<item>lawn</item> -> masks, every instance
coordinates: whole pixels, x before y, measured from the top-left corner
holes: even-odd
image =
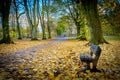
[[[120,36],[105,36],[104,35],[105,39],[110,40],[120,40]]]

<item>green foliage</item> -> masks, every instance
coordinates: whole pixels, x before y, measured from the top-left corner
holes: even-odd
[[[64,6],[65,6],[63,2],[60,0],[53,0],[55,1],[50,0],[51,2],[49,10],[50,8],[50,12],[51,16],[57,17],[62,14],[64,14]]]
[[[18,37],[17,32],[13,31],[10,31],[10,34],[11,38],[17,38]]]
[[[86,27],[81,28],[81,33],[80,34],[77,38],[77,39],[84,40],[89,40],[90,35],[89,37],[89,31],[88,27],[84,26]]]
[[[30,27],[29,26],[25,27],[26,28],[21,27],[21,33],[23,38],[31,38],[30,29]]]
[[[57,35],[60,35],[65,32],[65,28],[64,24],[58,23],[57,30],[56,28]]]
[[[120,34],[120,25],[119,27],[120,23],[120,19],[119,21],[120,17],[120,14],[119,16],[120,12],[120,6],[118,2],[116,1],[118,0],[105,0],[102,2],[98,4],[101,6],[98,7],[99,11],[99,13],[102,25],[103,33],[106,35],[112,35],[119,36]]]
[[[120,23],[120,19],[119,21],[120,16],[118,15],[118,11],[116,14],[108,15],[110,16],[105,15],[100,18],[101,19],[101,23],[103,31],[105,35],[116,35],[116,36],[120,35],[120,25],[119,27]]]
[[[88,27],[86,26],[84,27],[86,40],[89,40],[90,39],[90,35],[89,32],[90,34]]]
[[[74,25],[73,24],[71,21],[69,16],[62,16],[58,21],[56,30],[58,35],[60,35],[66,31],[67,29],[71,29],[69,28]]]
[[[84,33],[80,35],[76,38],[82,40],[86,40],[85,34]]]

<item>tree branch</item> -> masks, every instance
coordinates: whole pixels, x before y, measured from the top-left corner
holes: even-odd
[[[21,15],[25,14],[25,12],[21,12],[18,16],[18,19]]]

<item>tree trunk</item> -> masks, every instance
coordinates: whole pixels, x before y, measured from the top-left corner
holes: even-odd
[[[2,41],[5,43],[10,43],[10,39],[9,30],[9,23],[8,18],[9,20],[9,14],[4,14],[2,17],[2,21],[3,21],[2,25],[3,33],[3,37]]]
[[[45,24],[43,22],[42,27],[42,34],[43,32],[42,39],[45,40],[46,38],[45,28]]]
[[[45,40],[46,38],[45,28],[44,19],[44,14],[43,16],[44,12],[41,17],[40,15],[40,20],[42,31],[42,39]]]
[[[76,22],[75,23],[75,24],[77,28],[77,39],[80,35],[80,23]]]
[[[82,2],[83,7],[85,11],[86,17],[88,21],[90,32],[90,43],[96,44],[107,43],[104,38],[103,35],[101,27],[101,22],[100,24],[99,16],[97,12],[97,0],[81,0]]]
[[[33,7],[34,5],[33,10],[33,15],[34,25],[32,27],[32,35],[31,40],[37,40],[37,25],[38,27],[36,20],[37,22],[36,18],[36,14],[37,10],[36,7],[37,9],[36,0],[34,0],[34,2]]]
[[[13,2],[15,7],[14,10],[15,8],[16,18],[17,29],[18,35],[18,39],[22,39],[21,32],[19,24],[19,18],[21,14],[18,16],[18,7],[16,3],[16,0],[13,0]],[[22,14],[23,14],[23,13],[22,12]]]
[[[15,32],[16,31],[15,26],[15,18],[13,13],[11,20],[12,18],[12,23],[11,27],[12,25],[12,30]]]
[[[42,32],[43,34],[42,39],[45,40],[46,39],[45,26],[45,19],[44,21],[45,15],[44,17],[45,13],[44,11],[45,9],[44,8],[46,4],[47,3],[43,0],[42,1],[42,14],[40,19],[42,28]]]
[[[48,23],[48,38],[51,39],[51,30],[49,25],[49,21]]]
[[[37,26],[34,26],[32,29],[32,35],[31,40],[37,40]]]
[[[49,10],[50,4],[50,0],[48,0],[48,4],[47,11],[47,21],[48,33],[48,37],[50,40],[51,36],[51,31],[49,23]]]
[[[16,19],[17,27],[18,35],[18,39],[22,39],[21,32],[19,24],[19,20],[16,15]]]
[[[31,40],[37,40],[37,29],[39,21],[39,19],[36,12],[38,12],[36,8],[37,8],[36,2],[37,4],[36,0],[34,0],[33,9],[32,13],[34,13],[30,15],[27,4],[27,2],[28,1],[24,0],[24,5],[26,12],[27,19],[30,27],[31,35]],[[34,17],[31,17],[32,16]]]
[[[7,1],[2,0],[1,2],[2,4],[2,24],[3,36],[2,41],[1,39],[0,43],[5,43],[10,44],[8,43],[13,43],[10,38],[9,31],[9,14],[11,2],[11,0],[7,0]],[[5,4],[7,5],[4,5]]]
[[[32,29],[33,25],[29,15],[29,9],[28,11],[27,1],[26,0],[22,0],[24,1],[24,4],[26,15],[28,23],[29,23],[30,29],[31,33],[30,31],[31,35],[30,37],[32,37]]]

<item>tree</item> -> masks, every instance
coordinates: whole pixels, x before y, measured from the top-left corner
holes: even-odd
[[[50,19],[49,21],[50,15],[49,17],[50,13],[50,0],[48,0],[47,5],[47,11],[46,9],[47,17],[47,24],[48,32],[48,36],[49,40],[51,38],[51,34],[50,23]]]
[[[18,34],[18,39],[22,39],[21,30],[20,31],[19,19],[21,15],[25,13],[24,11],[20,13],[19,12],[19,5],[21,4],[16,1],[18,0],[13,0],[14,8],[16,15],[16,22]]]
[[[75,28],[77,26],[74,27],[74,23],[71,23],[71,21],[70,17],[65,15],[64,17],[64,15],[62,16],[58,19],[57,26],[56,30],[58,35],[65,34],[68,36],[70,36],[72,33],[73,28]]]
[[[61,10],[60,10],[63,14],[64,15],[70,16],[69,17],[71,21],[71,23],[74,23],[76,27],[77,37],[79,40],[79,36],[82,35],[81,32],[81,28],[85,27],[83,26],[84,20],[84,15],[83,17],[81,6],[80,6],[73,0],[62,0],[60,1],[61,0],[57,1],[58,5],[59,5]]]
[[[42,0],[42,9],[40,13],[40,20],[42,28],[42,34],[43,32],[42,39],[45,40],[46,39],[45,26],[45,12],[46,0]]]
[[[66,27],[64,22],[63,19],[64,21],[63,17],[61,17],[58,22],[57,25],[56,31],[58,36],[62,35],[65,31],[65,27]]]
[[[69,14],[71,18],[74,22],[76,26],[77,30],[77,38],[80,34],[80,30],[81,24],[82,18],[81,20],[82,16],[80,10],[80,9],[77,4],[76,4],[74,0],[70,0],[70,1],[67,0],[68,4],[68,6]]]
[[[1,0],[0,3],[0,7],[1,7],[0,11],[2,19],[2,25],[3,37],[1,41],[0,42],[1,43],[5,43],[10,44],[8,43],[13,43],[10,38],[9,29],[9,15],[11,2],[13,0]]]
[[[99,7],[100,5],[99,9],[100,13],[100,17],[102,21],[102,23],[105,23],[106,21],[105,27],[103,24],[104,27],[102,28],[108,28],[104,30],[104,32],[110,35],[117,35],[117,37],[120,33],[120,29],[119,31],[120,27],[119,24],[120,26],[120,19],[119,21],[120,17],[120,14],[119,16],[120,12],[120,4],[118,0],[108,0],[110,1],[105,0],[101,2],[99,2]]]
[[[83,8],[86,15],[86,17],[88,21],[89,28],[90,34],[90,41],[88,42],[95,44],[107,43],[103,36],[102,29],[101,28],[101,24],[99,18],[99,16],[97,12],[97,0],[76,0],[76,1],[79,5],[81,1],[81,3]]]
[[[37,4],[38,4],[38,0],[33,0],[33,2],[30,2],[32,3],[31,6],[29,1],[23,0],[24,1],[24,5],[26,13],[27,18],[31,31],[31,40],[37,40],[37,33],[39,21],[39,16],[38,11],[39,9],[37,8],[39,8]],[[28,3],[28,1],[29,2],[29,6]],[[32,4],[33,4],[33,5],[32,6]]]

